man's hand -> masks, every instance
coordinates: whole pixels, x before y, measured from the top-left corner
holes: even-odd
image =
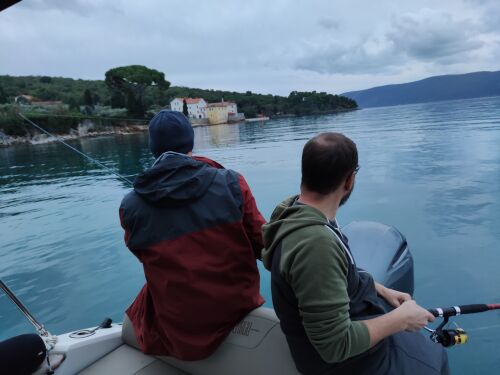
[[[396,308],[390,312],[371,319],[362,321],[367,325],[370,337],[370,347],[372,347],[384,338],[401,331],[417,331],[426,326],[428,322],[434,321],[435,317],[425,309],[416,304],[415,300],[410,300],[402,303],[400,307]]]
[[[403,303],[400,307],[393,311],[396,314],[400,316],[401,321],[403,325],[402,328],[408,331],[418,331],[428,324],[427,323],[435,320],[435,318],[430,312],[416,304],[416,302],[412,300]]]
[[[374,284],[378,294],[387,301],[388,304],[395,308],[401,306],[404,302],[412,300],[411,296],[407,293],[402,292],[388,288],[377,282]]]

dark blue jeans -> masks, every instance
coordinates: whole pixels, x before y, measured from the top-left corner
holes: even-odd
[[[350,359],[340,364],[333,364],[331,370],[324,371],[321,375],[426,375],[450,375],[446,350],[439,344],[434,343],[427,337],[417,332],[399,332],[385,339],[376,346],[368,351]]]

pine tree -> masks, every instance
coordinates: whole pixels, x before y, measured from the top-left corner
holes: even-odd
[[[139,65],[131,65],[110,69],[105,74],[105,83],[111,91],[119,91],[126,99],[126,103],[127,109],[130,115],[139,116],[144,116],[146,112],[145,94],[147,89],[153,87],[159,90],[166,90],[170,86],[170,82],[166,81],[164,73]]]

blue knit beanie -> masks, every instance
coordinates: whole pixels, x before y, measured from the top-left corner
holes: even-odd
[[[152,118],[149,124],[149,146],[151,151],[155,158],[168,151],[173,151],[185,154],[193,150],[194,138],[194,132],[192,126],[182,112],[167,110],[162,110]]]

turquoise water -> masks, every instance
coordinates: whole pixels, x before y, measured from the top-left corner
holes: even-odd
[[[406,235],[415,259],[416,300],[425,307],[473,303],[500,303],[500,97],[370,109],[335,115],[274,120],[261,124],[223,125],[195,129],[195,152],[212,158],[244,174],[253,191],[260,209],[267,219],[279,200],[297,192],[300,176],[300,152],[306,140],[320,131],[340,131],[351,137],[358,144],[361,168],[354,193],[339,213],[339,221],[372,220],[393,225]],[[51,332],[60,333],[97,324],[107,315],[118,321],[144,282],[141,266],[124,245],[118,218],[118,205],[129,187],[112,175],[58,144],[48,144],[0,149],[0,278],[10,286]],[[490,312],[479,315],[462,317],[456,321],[470,333],[470,343],[449,351],[453,372],[460,374],[479,374],[499,368],[500,360],[497,338],[500,334],[500,313]],[[146,134],[80,140],[72,144],[124,175],[136,174],[151,164]],[[32,330],[29,324],[4,295],[0,295],[0,339]],[[263,293],[270,306],[269,274],[261,268]]]

